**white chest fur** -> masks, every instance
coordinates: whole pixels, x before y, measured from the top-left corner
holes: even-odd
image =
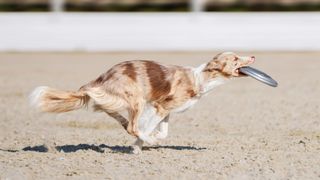
[[[226,80],[222,79],[218,78],[220,79],[213,80],[207,83],[202,85],[200,89],[200,93],[201,93],[199,97],[197,97],[190,99],[183,104],[179,107],[173,110],[173,112],[183,112],[192,107],[200,98],[200,96],[202,96],[206,94],[211,90],[220,85],[224,83],[225,81]]]
[[[199,87],[200,93],[198,97],[193,97],[195,98],[190,99],[183,104],[181,106],[174,109],[173,112],[181,112],[185,111],[193,106],[200,98],[200,96],[204,95],[210,91],[211,90],[220,85],[225,83],[226,79],[224,78],[216,78],[209,81],[205,82],[202,76],[202,72],[206,65],[207,64],[203,64],[198,67],[199,68],[195,68],[194,67],[193,72],[195,79],[195,86],[198,87]]]
[[[211,90],[220,85],[224,84],[226,80],[222,78],[217,78],[215,79],[210,81],[206,83],[203,83],[201,86],[200,91],[202,94],[206,94],[207,93]]]
[[[191,99],[186,102],[180,106],[174,109],[173,112],[180,113],[178,112],[183,112],[192,107],[199,99],[198,98],[195,98]]]

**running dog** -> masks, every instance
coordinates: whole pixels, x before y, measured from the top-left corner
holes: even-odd
[[[78,109],[88,105],[89,100],[93,101],[94,110],[104,112],[118,121],[130,135],[137,137],[137,139],[133,146],[133,153],[140,153],[144,142],[154,144],[157,140],[166,138],[168,134],[168,123],[170,113],[183,112],[195,104],[202,96],[206,94],[214,88],[233,78],[243,76],[238,70],[240,67],[247,66],[255,61],[255,56],[246,57],[242,57],[230,52],[225,52],[217,55],[210,61],[195,68],[181,66],[161,64],[153,61],[143,60],[136,60],[123,62],[114,66],[109,70],[101,75],[96,79],[83,86],[77,91],[66,91],[54,89],[45,86],[37,87],[30,96],[31,104],[42,112],[62,113]]]

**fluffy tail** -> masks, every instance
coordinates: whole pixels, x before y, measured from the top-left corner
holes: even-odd
[[[90,98],[86,93],[85,91],[68,91],[58,90],[43,86],[40,86],[35,89],[30,95],[30,104],[36,108],[43,112],[52,112],[57,113],[66,112],[74,110],[79,109],[87,105]]]

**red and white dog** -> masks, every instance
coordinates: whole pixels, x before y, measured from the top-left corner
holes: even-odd
[[[30,96],[32,105],[44,112],[49,112],[60,113],[75,110],[83,107],[87,105],[90,99],[94,102],[94,110],[103,111],[118,121],[126,130],[130,134],[137,137],[134,147],[134,153],[140,153],[144,141],[152,145],[158,140],[167,137],[169,116],[173,112],[182,112],[194,105],[203,95],[232,78],[241,76],[238,69],[254,62],[254,56],[248,57],[242,57],[230,52],[217,54],[210,62],[203,64],[196,68],[171,65],[164,65],[156,62],[143,60],[126,61],[116,65],[93,81],[83,86],[77,91],[64,91],[42,86],[36,88]]]

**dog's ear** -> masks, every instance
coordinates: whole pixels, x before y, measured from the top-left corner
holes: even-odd
[[[224,53],[218,53],[217,55],[213,57],[213,60],[218,60],[219,56],[223,54]]]
[[[221,71],[223,67],[221,63],[218,61],[214,60],[210,62],[209,62],[206,67],[204,71],[209,72],[217,71]]]

